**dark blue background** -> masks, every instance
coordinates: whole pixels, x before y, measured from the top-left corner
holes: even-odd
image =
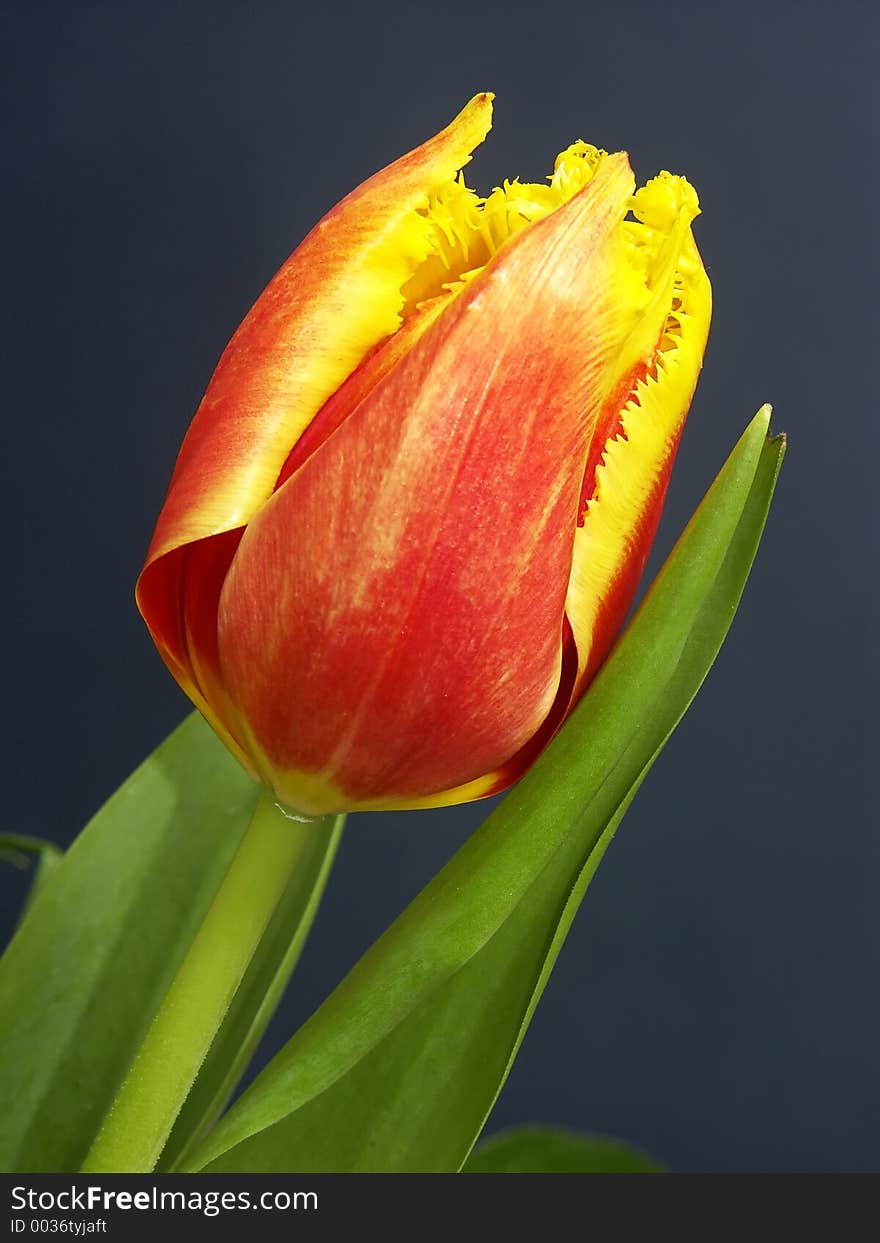
[[[878,833],[868,803],[870,639],[875,633],[877,406],[875,391],[878,188],[875,77],[878,25],[868,3],[612,4],[346,4],[118,3],[18,5],[7,9],[3,160],[12,195],[6,239],[3,478],[4,825],[65,841],[187,709],[152,649],[132,602],[132,587],[182,434],[226,339],[269,276],[319,215],[358,181],[441,126],[476,89],[497,91],[496,128],[470,174],[485,189],[507,174],[541,179],[558,150],[576,136],[628,150],[642,179],[663,167],[687,172],[702,196],[698,238],[715,286],[716,312],[706,367],[684,440],[653,564],[665,553],[748,417],[770,399],[791,446],[768,531],[735,627],[710,679],[637,800],[588,895],[490,1126],[541,1119],[630,1137],[684,1170],[857,1170],[880,1166]],[[299,973],[261,1056],[276,1048],[484,815],[485,807],[354,820]],[[3,872],[6,924],[25,885],[18,875]]]

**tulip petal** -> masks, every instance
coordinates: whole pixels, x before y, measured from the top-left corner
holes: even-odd
[[[253,517],[233,559],[220,596],[218,639],[223,681],[234,702],[261,775],[285,802],[311,812],[362,805],[397,806],[449,801],[451,789],[489,793],[518,751],[526,748],[550,713],[560,688],[565,604],[582,480],[594,418],[620,341],[618,307],[619,228],[634,186],[627,159],[604,156],[590,183],[557,211],[522,232],[448,305],[412,349]]]
[[[187,546],[183,550],[183,566],[180,585],[181,622],[194,683],[204,702],[197,705],[239,760],[252,775],[256,775],[245,748],[234,708],[222,683],[217,647],[217,608],[222,585],[241,536],[241,530],[232,530]]]
[[[654,366],[633,385],[633,395],[609,426],[597,429],[597,442],[589,458],[587,513],[576,534],[566,608],[578,654],[578,670],[571,702],[575,702],[606,656],[632,602],[657,527],[677,447],[701,367],[711,315],[711,288],[694,242],[689,232],[677,264],[676,309],[668,322],[675,329],[656,352]]]
[[[401,289],[428,251],[430,227],[421,212],[433,190],[456,175],[491,125],[491,94],[477,95],[444,131],[363,183],[320,221],[272,280],[228,344],[183,444],[137,588],[137,601],[161,654],[189,696],[217,724],[190,660],[185,624],[178,607],[187,546],[243,526],[270,495],[293,445],[321,407],[375,344],[398,328],[404,299]]]

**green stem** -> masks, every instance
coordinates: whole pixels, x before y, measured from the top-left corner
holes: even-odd
[[[327,817],[325,833],[311,837],[254,955],[176,1121],[156,1168],[158,1173],[178,1170],[226,1107],[279,1002],[297,962],[315,917],[340,839],[346,816]]]
[[[83,1172],[149,1172],[154,1168],[174,1123],[240,983],[292,875],[315,834],[329,832],[328,818],[288,818],[265,793],[257,804],[252,820],[210,907],[152,1023],[82,1167]]]

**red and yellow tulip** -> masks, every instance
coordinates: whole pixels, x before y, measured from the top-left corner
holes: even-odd
[[[521,775],[577,701],[606,654],[631,603],[655,530],[680,434],[700,368],[710,319],[710,288],[690,231],[698,199],[685,179],[662,173],[637,192],[627,157],[577,142],[560,154],[547,184],[506,183],[482,200],[459,172],[491,126],[491,95],[479,95],[444,131],[360,185],[321,220],[275,276],[230,340],[185,439],[138,585],[137,600],[161,655],[182,687],[241,761],[287,805],[304,812],[441,805],[496,793]]]

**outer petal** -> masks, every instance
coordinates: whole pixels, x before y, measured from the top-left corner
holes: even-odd
[[[689,233],[678,262],[677,301],[678,334],[674,342],[657,354],[655,368],[635,383],[633,395],[594,448],[591,459],[586,518],[576,534],[566,610],[578,652],[578,672],[572,697],[573,704],[609,650],[631,604],[656,531],[677,447],[702,364],[711,314],[711,288],[692,237]]]
[[[424,218],[418,214],[432,190],[452,178],[491,127],[491,95],[483,94],[472,100],[447,129],[362,184],[322,219],[279,271],[239,327],[223,355],[185,439],[137,588],[137,600],[161,654],[186,691],[217,726],[218,713],[209,707],[210,688],[201,684],[190,657],[186,623],[180,609],[185,567],[203,554],[187,547],[244,525],[271,493],[289,452],[321,406],[378,340],[397,330],[403,298],[399,290],[428,251]],[[213,568],[216,553],[206,553]]]
[[[392,806],[447,801],[446,791],[473,782],[472,796],[489,791],[502,768],[539,730],[559,692],[565,602],[581,486],[599,389],[605,395],[608,365],[621,345],[614,302],[618,228],[633,188],[626,156],[606,157],[588,187],[558,211],[524,231],[451,303],[408,354],[262,508],[244,534],[221,594],[218,636],[223,679],[241,719],[261,774],[286,802],[309,812],[356,805]]]

